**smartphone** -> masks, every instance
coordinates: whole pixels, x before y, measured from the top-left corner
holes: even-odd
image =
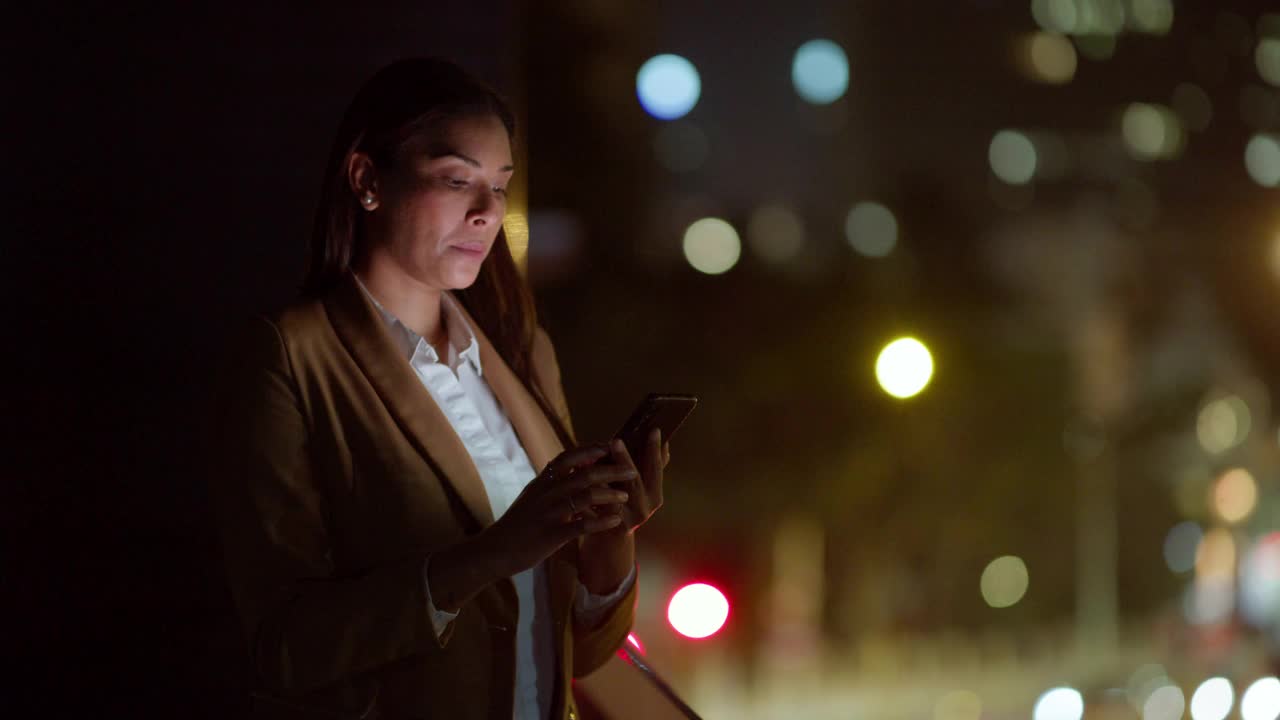
[[[638,463],[646,446],[649,433],[655,428],[660,429],[663,443],[671,439],[697,404],[697,398],[691,395],[650,393],[636,408],[614,437],[623,440],[634,462]]]

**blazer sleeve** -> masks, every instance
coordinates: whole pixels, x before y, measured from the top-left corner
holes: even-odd
[[[412,654],[442,652],[443,640],[437,642],[427,613],[421,556],[351,576],[337,576],[332,560],[325,495],[317,485],[310,460],[308,424],[286,346],[275,323],[258,317],[235,347],[216,432],[218,448],[210,484],[217,508],[230,587],[246,631],[252,663],[261,686],[286,695],[299,694],[357,675]]]
[[[639,581],[638,577],[629,590],[594,626],[586,627],[575,622],[574,626],[573,673],[575,677],[585,676],[605,664],[622,645],[631,629],[634,621],[637,590]],[[550,403],[572,434],[572,426],[555,351],[548,335],[542,328],[537,328],[533,350],[534,366],[538,374],[538,380]]]

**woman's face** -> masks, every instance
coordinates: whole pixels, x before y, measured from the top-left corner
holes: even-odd
[[[459,117],[442,123],[431,139],[411,144],[398,158],[395,167],[378,173],[371,212],[365,216],[371,252],[388,252],[397,265],[416,280],[436,290],[464,289],[473,283],[496,238],[505,213],[507,187],[513,171],[509,136],[502,122],[493,115]]]

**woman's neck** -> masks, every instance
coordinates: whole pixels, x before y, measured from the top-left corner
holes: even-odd
[[[383,307],[407,327],[425,339],[439,350],[445,340],[445,330],[441,310],[441,291],[424,285],[405,272],[389,257],[376,253],[372,253],[353,264],[353,271],[368,290]]]

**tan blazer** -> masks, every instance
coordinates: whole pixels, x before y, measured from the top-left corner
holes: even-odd
[[[257,717],[512,718],[517,601],[513,584],[507,579],[487,588],[461,609],[445,638],[436,640],[425,608],[423,558],[493,523],[486,491],[465,447],[395,345],[377,313],[349,274],[322,299],[300,302],[270,319],[257,319],[235,351],[236,362],[228,375],[212,485],[232,590],[248,639],[255,677],[261,690],[255,703]],[[569,679],[591,672],[610,658],[627,635],[634,616],[635,587],[595,629],[575,626],[571,605],[577,581],[576,546],[571,543],[546,562],[559,655],[552,718],[576,718]],[[508,416],[534,467],[541,468],[564,448],[540,408],[474,322],[484,376]],[[567,426],[569,420],[554,352],[546,334],[539,329],[533,351],[534,375]]]

